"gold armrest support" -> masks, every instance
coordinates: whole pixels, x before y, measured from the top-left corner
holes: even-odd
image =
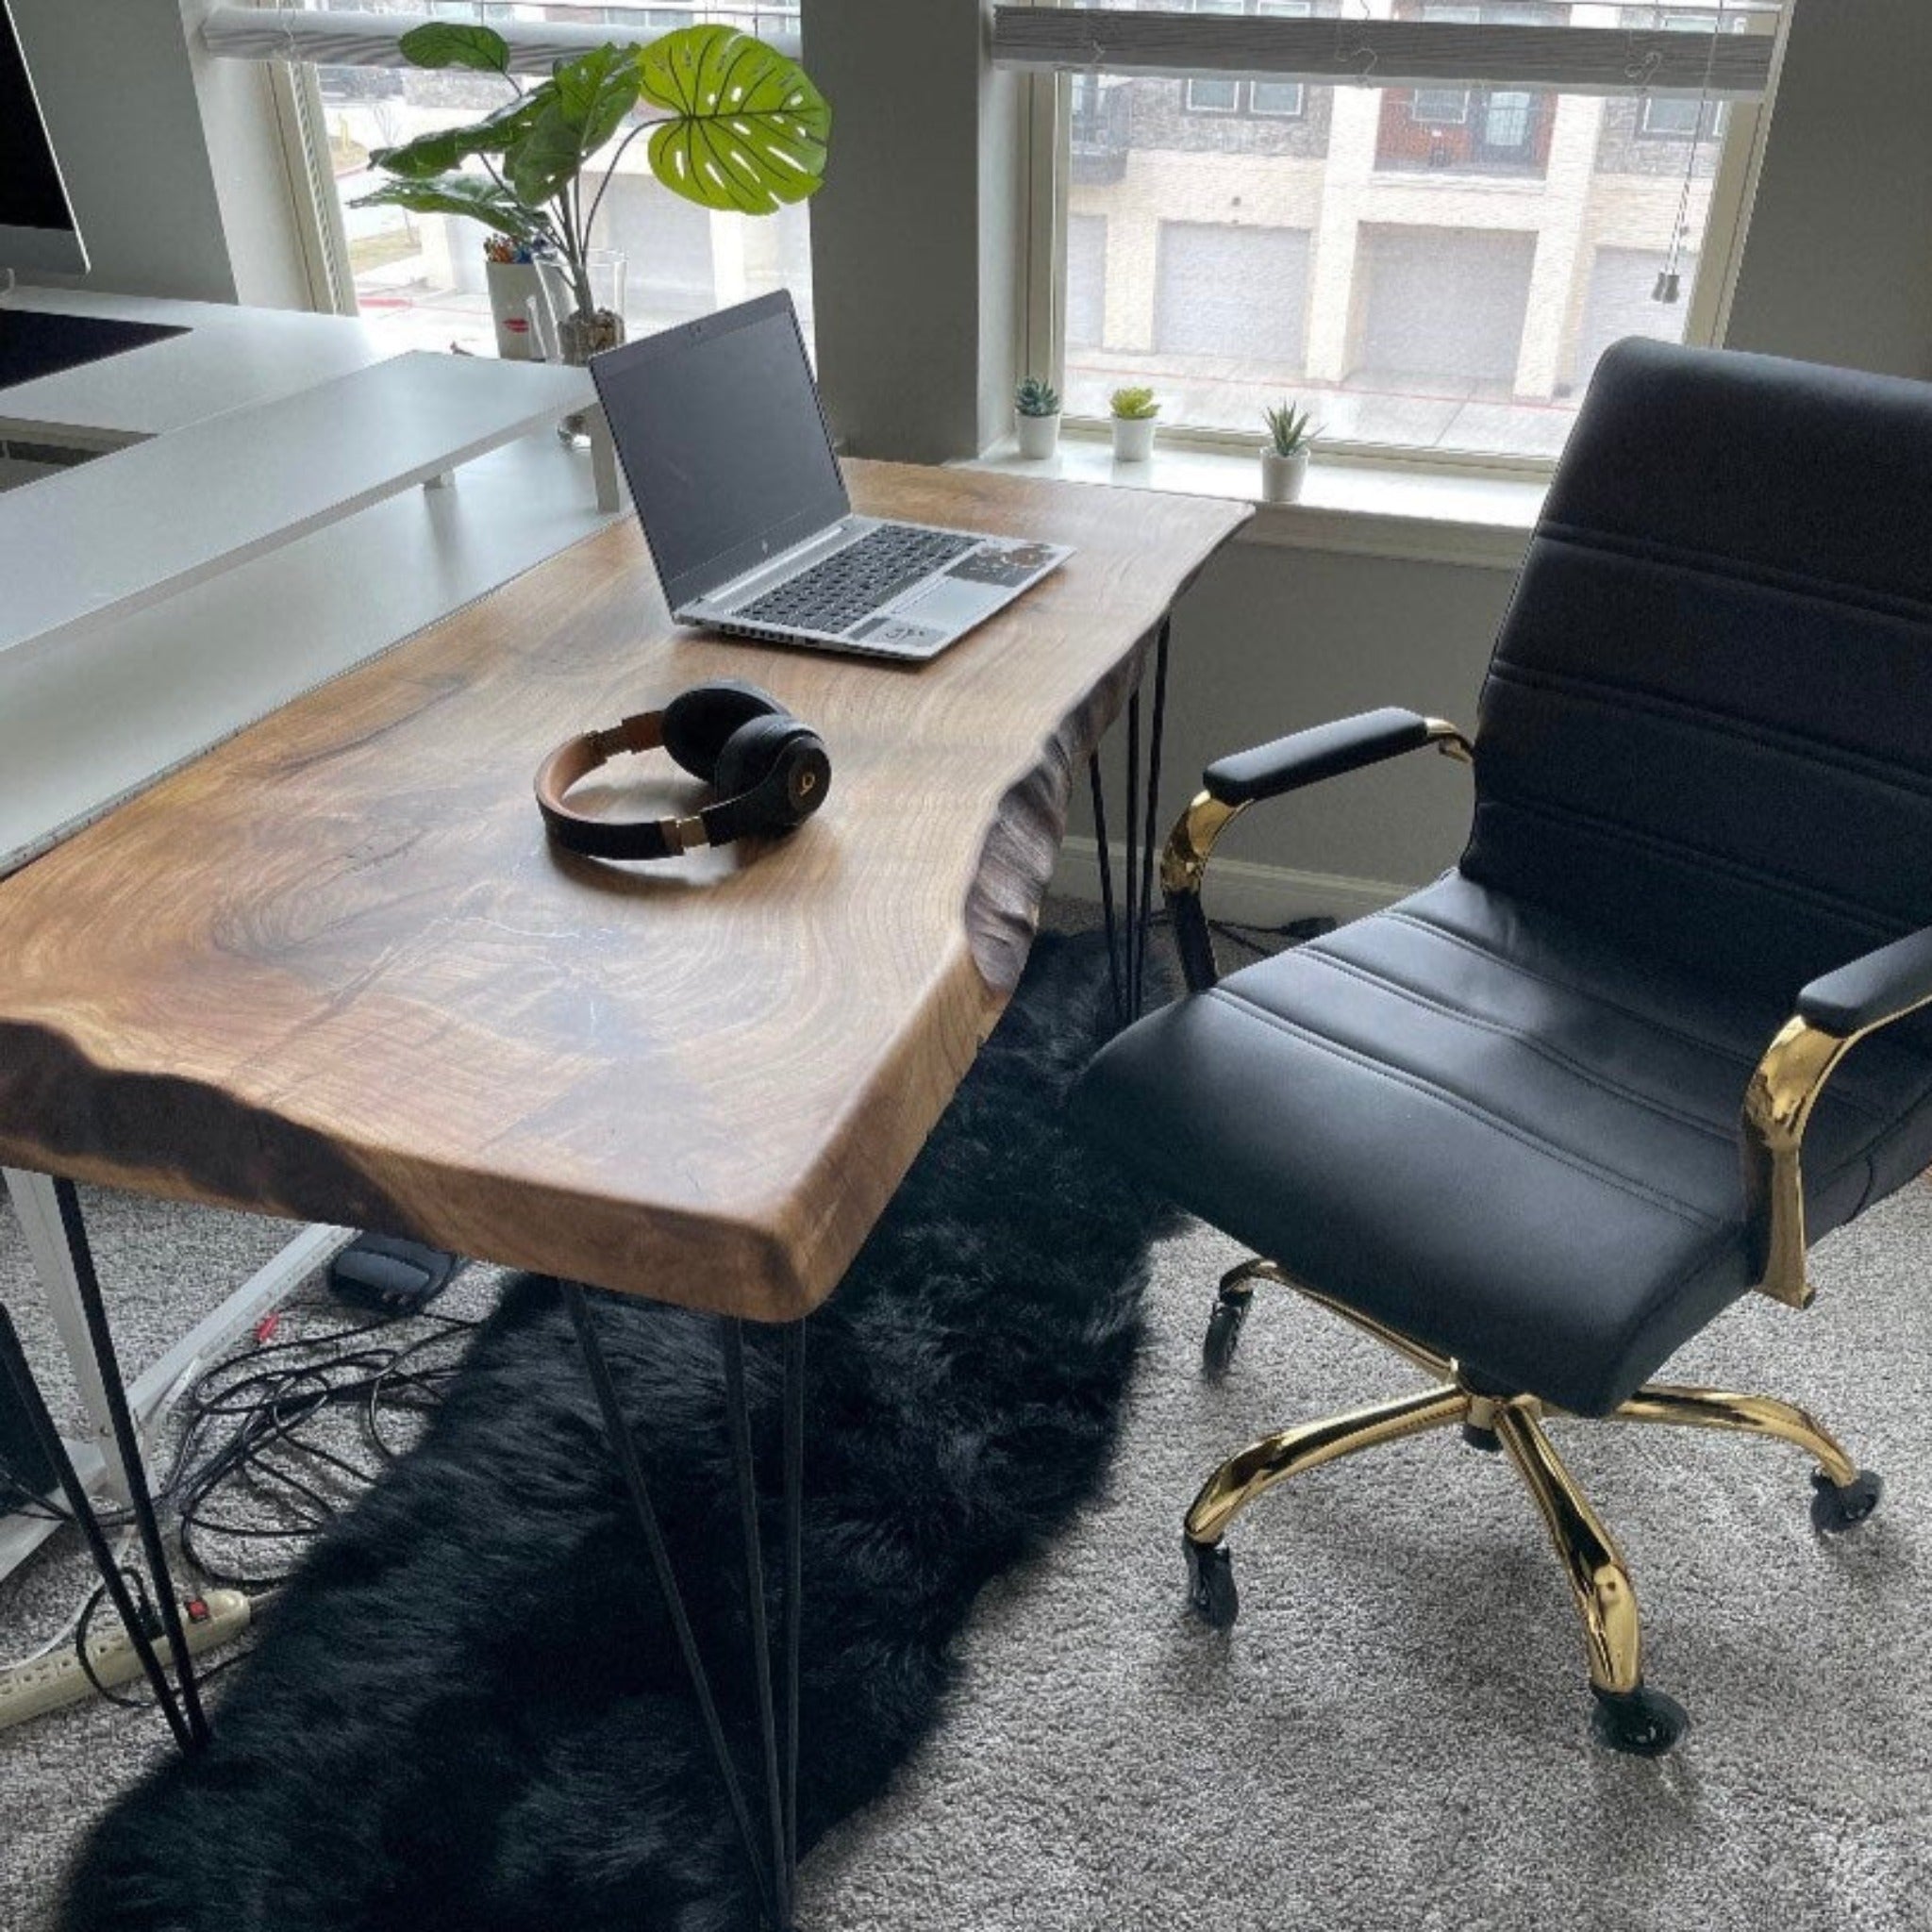
[[[1932,1003],[1920,1001],[1850,1035],[1834,1034],[1797,1016],[1789,1021],[1774,1038],[1748,1084],[1742,1115],[1744,1181],[1757,1291],[1794,1309],[1808,1307],[1815,1293],[1807,1273],[1807,1247],[1802,1155],[1804,1137],[1813,1109],[1842,1058],[1863,1040]]]
[[[1214,844],[1229,824],[1249,808],[1244,804],[1229,806],[1205,791],[1196,794],[1174,825],[1163,850],[1159,875],[1164,898],[1173,919],[1183,968],[1191,990],[1201,991],[1218,978],[1211,940],[1199,903]],[[1427,741],[1441,754],[1466,764],[1473,762],[1473,743],[1459,728],[1446,720],[1429,718]]]

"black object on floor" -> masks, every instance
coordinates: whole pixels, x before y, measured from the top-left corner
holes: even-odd
[[[27,309],[0,305],[0,389],[59,373],[190,332],[184,327]]]
[[[326,1278],[331,1291],[340,1300],[387,1316],[416,1315],[445,1289],[462,1264],[459,1257],[414,1240],[364,1232],[336,1255],[329,1264]]]
[[[57,1489],[56,1472],[39,1445],[27,1412],[8,1376],[0,1373],[0,1517],[25,1507],[37,1507]]]
[[[224,1698],[210,1749],[163,1768],[107,1819],[81,1858],[66,1909],[68,1932],[441,1932],[751,1931],[754,1894],[675,1648],[653,1589],[554,1282],[525,1276],[483,1334],[425,1438],[312,1553]],[[1041,940],[1014,1001],[837,1294],[812,1321],[808,1360],[800,1845],[876,1795],[938,1715],[956,1638],[981,1586],[1050,1537],[1091,1492],[1104,1467],[1137,1343],[1147,1249],[1162,1213],[1063,1124],[1065,1089],[1114,1023],[1106,951],[1095,940]],[[718,1353],[709,1317],[599,1295],[601,1329],[744,1780],[757,1789],[758,1747]],[[752,1328],[746,1360],[759,1465],[776,1465],[780,1338]]]

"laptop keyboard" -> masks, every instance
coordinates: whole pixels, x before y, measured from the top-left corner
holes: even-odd
[[[731,614],[735,619],[836,635],[981,541],[974,537],[889,524],[874,529],[854,543]]]

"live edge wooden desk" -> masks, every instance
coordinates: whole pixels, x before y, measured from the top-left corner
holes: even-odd
[[[1018,982],[1078,770],[1138,685],[1175,594],[1249,514],[1244,506],[974,473],[851,463],[847,475],[861,510],[1072,544],[1070,562],[980,630],[923,668],[760,647],[673,625],[635,525],[610,526],[228,741],[0,884],[0,1160],[61,1178],[62,1213],[105,1380],[120,1384],[72,1181],[419,1237],[458,1253],[737,1317],[795,1324],[835,1288]],[[835,764],[827,806],[792,837],[647,866],[609,866],[552,851],[530,797],[533,769],[554,742],[724,675],[753,677],[820,731]],[[795,1720],[777,1767],[767,1654],[759,1653],[771,1824],[768,1854],[722,1751],[721,1764],[772,1921],[790,1926]],[[624,760],[605,799],[663,814],[697,793],[665,760]],[[662,1549],[580,1289],[578,1331],[655,1558]],[[163,1606],[174,1602],[132,1437],[116,1424]],[[206,1735],[190,1671],[173,1699],[154,1657],[149,1674],[184,1743]],[[788,1350],[788,1448],[795,1453],[801,1344]],[[740,1387],[740,1325],[724,1322],[727,1378]],[[264,649],[300,611],[261,611]],[[788,1591],[787,1649],[796,1644],[796,1589]]]

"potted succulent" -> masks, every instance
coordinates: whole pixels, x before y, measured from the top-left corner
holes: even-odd
[[[1029,376],[1019,384],[1015,398],[1017,441],[1021,457],[1033,459],[1046,459],[1055,457],[1061,419],[1061,405],[1058,391],[1043,378]]]
[[[1109,397],[1114,459],[1120,462],[1145,461],[1151,454],[1160,405],[1152,389],[1141,385],[1117,388]]]
[[[1300,500],[1307,476],[1312,449],[1322,431],[1307,409],[1297,409],[1288,399],[1263,411],[1272,441],[1260,451],[1262,476],[1262,500],[1269,504],[1291,504]]]
[[[599,255],[590,238],[619,161],[641,135],[651,173],[668,190],[707,208],[763,215],[812,194],[823,183],[831,109],[799,65],[751,35],[718,24],[681,27],[647,43],[605,44],[553,66],[548,76],[528,86],[510,71],[510,46],[488,26],[431,20],[401,35],[398,45],[408,62],[424,69],[462,69],[497,75],[507,91],[502,108],[471,125],[433,129],[401,145],[374,151],[370,162],[391,179],[355,204],[475,218],[494,235],[554,265],[568,294],[568,312],[556,320],[563,359],[578,364],[623,340],[623,317],[595,285]],[[609,159],[587,187],[589,163],[615,141]]]

